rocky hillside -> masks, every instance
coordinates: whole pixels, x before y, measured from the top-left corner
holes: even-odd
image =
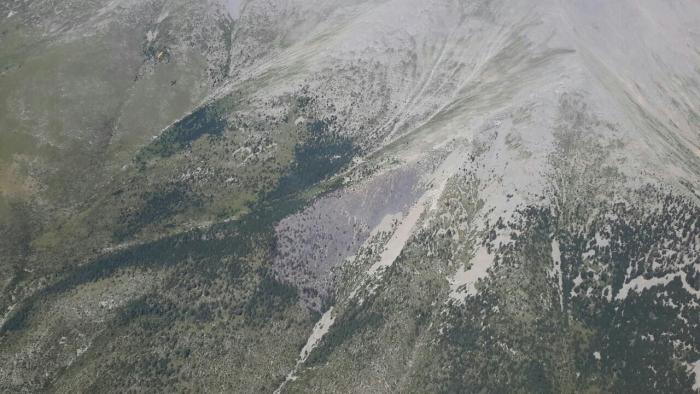
[[[693,0],[545,0],[536,2],[521,0],[170,0],[11,0],[0,3],[0,392],[553,392],[700,392],[700,3]]]

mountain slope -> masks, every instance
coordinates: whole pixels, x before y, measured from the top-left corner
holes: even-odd
[[[50,14],[51,1],[0,4],[0,99],[0,185],[1,277],[0,388],[7,391],[85,391],[388,392],[696,392],[700,389],[700,112],[700,5],[692,1],[474,1],[431,0],[150,2],[67,2]]]

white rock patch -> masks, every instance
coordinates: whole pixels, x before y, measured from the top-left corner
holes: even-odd
[[[451,298],[461,301],[467,296],[472,295],[476,295],[477,291],[475,285],[479,280],[488,276],[488,270],[493,264],[493,256],[489,254],[486,246],[481,246],[477,251],[470,263],[470,268],[466,269],[461,266],[450,280]]]

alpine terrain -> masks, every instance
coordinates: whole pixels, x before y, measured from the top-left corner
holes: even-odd
[[[700,0],[4,0],[0,2],[0,392],[447,393],[700,393]]]

